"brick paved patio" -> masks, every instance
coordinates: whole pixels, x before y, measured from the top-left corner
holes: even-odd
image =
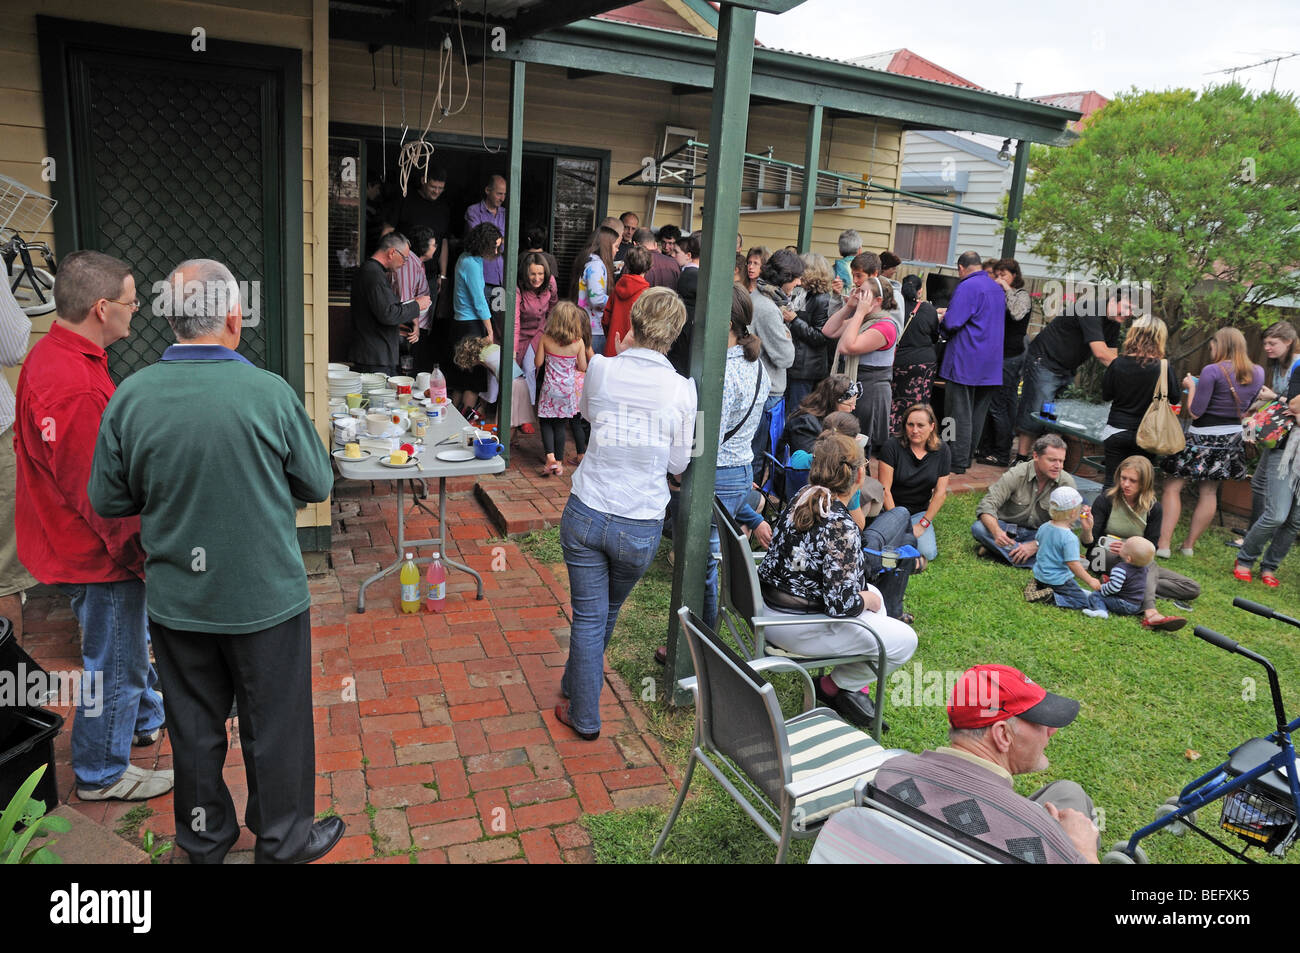
[[[500,535],[557,525],[570,479],[538,476],[541,453],[536,435],[517,439],[509,469],[498,477],[449,481],[448,523],[452,553],[484,575],[485,600],[476,602],[470,577],[451,573],[446,614],[401,615],[395,576],[370,588],[364,615],[355,610],[358,584],[394,557],[395,499],[386,484],[337,484],[333,507],[333,549],[311,578],[313,635],[313,697],[316,732],[316,812],[334,811],[347,822],[347,834],[326,860],[369,863],[590,862],[593,854],[580,815],[668,802],[677,781],[630,690],[607,668],[600,740],[584,743],[552,717],[571,623],[564,569],[539,563]],[[50,671],[80,668],[79,635],[66,599],[58,591],[43,587],[28,594],[24,646]],[[133,803],[81,802],[74,792],[68,729],[55,742],[62,798],[92,820],[114,830],[137,821],[136,843],[146,829],[165,839],[175,834],[171,795],[146,802],[153,813],[141,821]],[[234,723],[225,774],[241,816],[248,792]],[[986,487],[1001,471],[980,465],[952,481],[953,492]],[[134,762],[144,767],[171,767],[167,737],[156,747],[135,750]],[[245,829],[229,860],[251,862],[253,839]],[[435,521],[418,511],[407,524],[414,536],[430,535]],[[162,857],[164,862],[185,862],[175,849]]]
[[[506,516],[513,531],[556,523],[569,487],[566,478],[536,476],[538,456],[525,439],[506,475],[486,478],[477,494],[474,480],[449,481],[448,521],[453,555],[483,573],[486,599],[476,602],[470,576],[450,574],[446,614],[400,614],[395,576],[370,588],[364,615],[354,609],[358,584],[394,557],[395,506],[386,484],[335,486],[332,568],[311,577],[313,634],[313,695],[316,730],[316,812],[334,811],[347,822],[347,833],[327,861],[372,863],[589,862],[593,855],[580,815],[666,802],[675,794],[655,739],[626,685],[610,670],[602,703],[602,738],[584,743],[552,716],[571,623],[563,568],[542,565],[499,537],[479,499]],[[76,669],[80,663],[78,633],[66,599],[56,589],[34,590],[26,610],[25,648],[47,669]],[[80,802],[74,794],[67,729],[56,742],[60,790],[67,802],[93,820],[114,829],[130,821],[131,803]],[[241,816],[248,792],[236,732],[224,770]],[[153,813],[138,827],[169,838],[174,832],[171,795],[147,802]],[[166,739],[156,748],[136,749],[135,764],[170,768],[170,748]],[[250,862],[253,837],[245,830],[229,859]],[[433,527],[434,521],[420,513],[407,526],[418,537]],[[174,849],[163,861],[184,861]]]

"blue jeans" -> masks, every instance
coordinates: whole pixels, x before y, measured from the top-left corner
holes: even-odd
[[[1300,496],[1294,495],[1291,483],[1284,474],[1278,474],[1282,452],[1272,449],[1259,465],[1256,473],[1265,472],[1264,507],[1263,515],[1250,527],[1243,540],[1237,559],[1242,566],[1251,567],[1258,558],[1261,571],[1273,573],[1288,553],[1300,529]],[[1288,439],[1300,439],[1294,434]]]
[[[924,510],[911,517],[912,532],[916,539],[916,546],[921,554],[927,561],[934,560],[937,556],[937,540],[933,525],[921,532],[917,533],[917,523],[926,516]]]
[[[1059,607],[1073,609],[1102,608],[1101,596],[1090,590],[1086,591],[1080,588],[1073,578],[1062,584],[1051,586],[1055,594],[1054,603]]]
[[[1142,613],[1142,607],[1140,603],[1123,599],[1118,596],[1102,596],[1094,592],[1095,601],[1112,615],[1137,615]]]
[[[755,528],[762,522],[762,518],[747,502],[752,483],[752,468],[747,465],[717,468],[715,480],[715,493],[731,515],[735,516],[741,524]],[[718,608],[718,563],[721,558],[721,548],[718,530],[715,523],[710,530],[710,557],[706,573],[706,586],[704,608],[704,622],[711,629],[716,631]]]
[[[1023,380],[1016,420],[1016,429],[1020,432],[1038,436],[1045,431],[1043,424],[1031,415],[1041,411],[1043,403],[1053,401],[1069,384],[1073,378],[1073,374],[1062,374],[1047,366],[1042,357],[1031,353],[1027,353],[1023,375]]]
[[[94,679],[102,677],[102,697],[95,697],[91,706],[86,705],[85,690],[74,721],[71,741],[73,765],[78,788],[97,789],[113,785],[128,768],[134,734],[152,732],[164,723],[163,698],[157,693],[158,676],[150,661],[144,582],[136,579],[108,583],[65,585],[59,587],[71,598],[71,607],[82,631],[84,686],[94,686]]]
[[[604,652],[613,631],[623,602],[652,562],[661,537],[662,519],[644,520],[628,519],[593,510],[571,494],[561,521],[561,542],[569,578],[573,616],[568,655],[560,690],[570,698],[570,720],[580,732],[597,732],[600,728],[599,704],[603,679]]]
[[[971,529],[973,537],[981,544],[991,551],[999,554],[1008,564],[1025,569],[1032,569],[1035,562],[1034,556],[1021,563],[1012,563],[1009,554],[1012,547],[1004,548],[998,547],[991,534],[981,520],[977,519]],[[1012,532],[1013,525],[998,519],[998,526],[1018,543],[1032,541],[1036,539],[1036,529],[1020,526],[1015,526]]]

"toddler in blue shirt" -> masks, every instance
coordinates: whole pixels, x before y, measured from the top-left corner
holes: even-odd
[[[1035,535],[1038,546],[1033,571],[1034,580],[1025,589],[1025,599],[1030,602],[1044,601],[1053,597],[1056,605],[1063,608],[1082,609],[1093,608],[1091,599],[1102,584],[1087,571],[1081,557],[1079,541],[1071,527],[1077,518],[1086,529],[1091,529],[1092,517],[1077,489],[1067,486],[1055,488],[1049,499],[1050,522],[1041,525]],[[1090,591],[1081,590],[1075,579],[1088,587]]]

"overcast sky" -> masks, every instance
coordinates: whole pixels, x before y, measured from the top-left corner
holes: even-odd
[[[766,45],[840,60],[905,47],[982,87],[1011,95],[1020,81],[1023,96],[1094,89],[1109,97],[1128,89],[1199,88],[1231,78],[1211,71],[1248,65],[1281,54],[1300,51],[1300,5],[1294,0],[1138,0],[1096,0],[1086,5],[1055,0],[1012,0],[990,5],[879,5],[882,15],[870,16],[861,0],[810,0],[782,15],[758,14],[757,38]],[[1300,91],[1300,58],[1277,63],[1276,89]],[[1268,90],[1275,64],[1235,74],[1251,90]]]

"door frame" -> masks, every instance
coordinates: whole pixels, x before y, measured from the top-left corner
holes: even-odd
[[[274,220],[278,241],[272,240],[266,248],[267,274],[263,295],[277,295],[281,318],[278,327],[268,326],[268,355],[278,355],[281,366],[266,368],[281,375],[302,399],[305,395],[305,310],[303,209],[302,50],[238,42],[207,35],[205,51],[194,53],[191,35],[166,33],[40,15],[36,16],[44,116],[48,153],[57,160],[57,173],[51,185],[57,204],[53,217],[56,247],[60,255],[82,247],[84,212],[80,205],[88,193],[77,190],[78,160],[85,160],[87,143],[73,144],[69,57],[72,52],[127,53],[152,62],[192,63],[195,56],[202,56],[204,65],[273,73],[278,82],[279,94],[262,105],[277,115],[269,126],[275,136],[266,152],[275,159],[266,169],[267,181],[281,182],[280,197]]]
[[[597,226],[608,214],[610,168],[612,157],[612,150],[524,140],[522,152],[528,154],[555,157],[571,156],[577,158],[594,159],[600,162],[594,219]],[[493,137],[484,138],[452,133],[439,133],[428,138],[435,145],[465,151],[483,150],[485,145],[503,151],[508,145],[507,140]],[[367,140],[381,137],[385,130],[384,126],[330,121],[327,135]],[[402,129],[388,127],[387,132],[395,141],[401,137]],[[548,222],[548,233],[554,240],[553,204]],[[361,228],[364,235],[365,223],[365,209],[363,201],[361,213]],[[552,175],[552,200],[554,195],[555,183]],[[363,154],[360,167],[364,169],[365,160]]]

